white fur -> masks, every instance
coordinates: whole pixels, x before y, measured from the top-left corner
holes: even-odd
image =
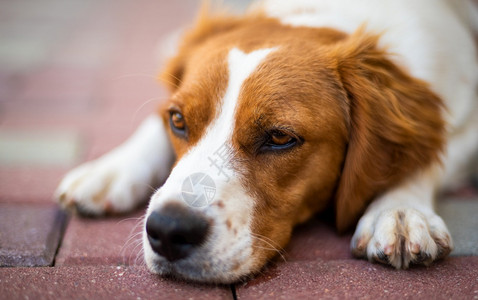
[[[204,281],[211,280],[225,282],[232,281],[248,273],[251,267],[252,239],[250,229],[253,213],[254,201],[241,184],[239,175],[229,164],[232,152],[223,163],[221,171],[212,164],[209,158],[214,158],[214,153],[219,149],[232,149],[230,145],[234,128],[236,107],[241,89],[243,83],[262,61],[273,49],[265,49],[257,50],[247,54],[236,48],[229,51],[228,59],[229,79],[227,88],[218,114],[198,144],[182,157],[163,186],[152,198],[147,213],[147,217],[153,210],[159,210],[168,203],[179,202],[186,206],[181,197],[182,184],[191,174],[199,172],[208,174],[214,181],[216,186],[215,201],[223,201],[223,208],[213,204],[199,209],[207,217],[214,220],[213,230],[207,242],[188,257],[172,264],[152,251],[145,233],[144,238],[145,259],[148,266],[153,272],[178,274],[184,277]],[[226,225],[227,219],[232,225],[230,230]],[[239,264],[240,268],[233,270]],[[235,235],[233,229],[238,230]]]
[[[82,211],[93,215],[102,214],[106,211],[117,212],[122,212],[130,210],[139,204],[138,202],[144,201],[153,188],[164,181],[169,173],[174,157],[170,143],[162,122],[157,115],[153,115],[146,119],[138,129],[124,144],[96,160],[83,164],[69,172],[61,182],[55,194],[64,207],[76,207]]]

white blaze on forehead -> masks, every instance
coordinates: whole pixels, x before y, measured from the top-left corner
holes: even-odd
[[[218,117],[213,124],[211,132],[215,130],[215,139],[219,139],[218,133],[222,133],[220,136],[224,143],[231,135],[234,123],[234,117],[241,89],[244,82],[254,71],[265,57],[276,49],[274,48],[260,49],[247,54],[236,48],[234,48],[229,52],[228,59],[228,63],[229,77],[228,86],[224,96],[221,109]]]

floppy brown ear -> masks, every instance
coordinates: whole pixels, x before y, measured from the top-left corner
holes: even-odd
[[[197,46],[207,41],[207,39],[213,36],[230,30],[234,28],[239,24],[240,20],[239,18],[233,16],[229,16],[223,13],[219,14],[211,15],[207,2],[202,8],[193,27],[183,35],[176,55],[169,60],[160,74],[159,79],[166,84],[170,91],[175,91],[180,85],[188,58]]]
[[[355,223],[370,201],[376,196],[418,170],[438,160],[444,144],[445,125],[442,116],[442,100],[428,88],[426,83],[410,76],[385,57],[387,53],[376,48],[378,36],[371,36],[359,31],[337,46],[334,53],[337,58],[337,69],[349,102],[350,116],[350,132],[348,148],[336,195],[336,227],[342,233]]]

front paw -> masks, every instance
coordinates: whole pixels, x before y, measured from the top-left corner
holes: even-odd
[[[453,250],[453,242],[444,222],[439,216],[431,212],[426,215],[415,209],[411,208],[402,208],[400,209],[391,209],[380,212],[376,214],[365,214],[360,221],[351,242],[352,253],[355,257],[366,258],[373,262],[378,262],[391,265],[398,269],[404,269],[408,268],[410,264],[422,264],[427,266],[436,260],[446,256]]]
[[[95,161],[86,163],[72,170],[64,177],[56,191],[54,196],[63,208],[76,211],[84,215],[94,216],[113,213],[122,213],[131,210],[145,200],[152,190],[151,183],[153,175],[151,170],[147,166],[139,164],[133,164],[126,161],[127,157],[116,157],[113,155],[101,158]]]

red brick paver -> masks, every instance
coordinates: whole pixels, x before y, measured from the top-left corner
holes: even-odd
[[[93,219],[73,217],[68,227],[60,250],[57,256],[56,262],[56,266],[88,265],[143,265],[141,247],[144,209],[132,214],[127,216],[115,217],[111,217],[100,219]]]
[[[38,268],[20,268],[13,270],[9,268],[0,268],[0,298],[5,299],[87,299],[93,300],[108,299],[232,299],[230,287],[226,286],[211,286],[187,283],[155,276],[138,267],[108,266],[74,266],[72,267]]]
[[[55,205],[35,205],[29,204],[17,205],[5,203],[0,203],[0,266],[24,266],[28,267],[41,266],[51,266],[54,262],[56,252],[60,242],[67,219],[66,213],[60,210]]]
[[[371,264],[365,261],[355,260],[322,260],[295,262],[290,262],[271,269],[260,277],[236,288],[238,299],[310,299],[325,298],[344,299],[348,298],[375,299],[464,299],[478,297],[478,271],[475,267],[478,263],[478,257],[462,257],[460,258],[450,258],[429,268],[421,267],[398,271],[384,266]]]

